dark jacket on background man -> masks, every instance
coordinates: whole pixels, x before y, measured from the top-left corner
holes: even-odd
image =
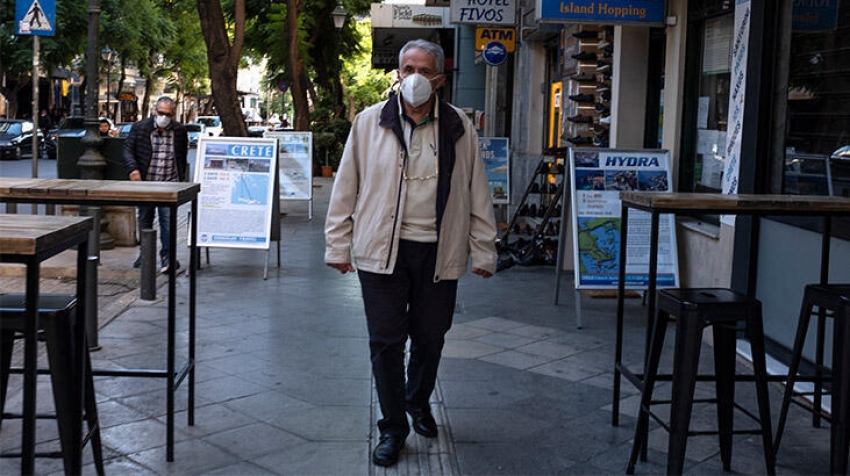
[[[123,146],[123,159],[127,174],[135,170],[140,172],[143,180],[147,180],[147,174],[153,152],[150,137],[151,133],[156,129],[154,117],[150,117],[137,122],[133,125]],[[176,121],[172,121],[167,128],[174,131],[173,145],[179,181],[183,182],[187,181],[188,134],[184,126]]]

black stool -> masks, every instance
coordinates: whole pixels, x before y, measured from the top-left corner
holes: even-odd
[[[812,410],[816,417],[820,416],[821,404],[820,399],[823,383],[831,382],[832,409],[831,424],[830,466],[831,474],[847,474],[850,448],[850,284],[840,284],[826,285],[812,284],[805,287],[804,295],[783,399],[778,423],[774,450],[778,451],[792,397],[795,393],[793,389],[797,379],[804,345],[814,307],[818,306],[818,339],[816,352],[815,399]],[[823,333],[825,317],[831,317],[833,322],[832,372],[823,373]]]
[[[699,434],[719,434],[723,470],[730,471],[733,433],[762,434],[767,474],[775,475],[775,460],[771,445],[770,417],[761,310],[761,303],[755,299],[728,289],[666,289],[658,292],[657,314],[653,329],[649,353],[644,374],[640,408],[635,436],[627,473],[633,474],[636,460],[646,444],[650,415],[669,431],[667,474],[682,474],[688,436]],[[716,399],[698,401],[717,403],[718,432],[701,431],[689,432],[703,329],[709,326],[713,328],[716,395]],[[751,345],[757,394],[759,417],[754,416],[734,402],[736,351],[736,332],[744,330]],[[653,401],[652,396],[667,327],[672,315],[677,317],[677,327],[672,382],[671,401]],[[760,430],[733,431],[733,412],[735,407],[760,423]],[[669,427],[650,411],[650,405],[660,403],[671,403]]]
[[[75,296],[60,294],[41,294],[38,299],[39,307],[38,313],[40,330],[44,332],[47,349],[58,427],[62,450],[61,455],[54,453],[43,453],[36,456],[63,457],[65,474],[80,474],[82,466],[82,449],[90,440],[97,474],[104,475],[102,450],[92,372],[83,319],[77,317]],[[12,369],[11,364],[14,342],[24,328],[25,310],[25,294],[2,294],[0,298],[0,424],[3,418],[20,418],[19,414],[4,413],[9,374],[13,371],[20,374],[21,368]],[[83,437],[82,425],[84,419],[88,424],[88,433]],[[4,457],[20,456],[20,454],[3,454]]]

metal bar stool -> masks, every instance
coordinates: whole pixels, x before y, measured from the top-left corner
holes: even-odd
[[[82,466],[82,449],[90,441],[97,473],[103,475],[104,471],[100,432],[89,352],[86,340],[84,319],[76,313],[76,299],[74,295],[54,294],[41,294],[38,299],[39,326],[46,342],[56,414],[49,417],[57,420],[62,451],[58,453],[40,453],[35,456],[63,458],[65,474],[80,474]],[[4,418],[20,418],[20,414],[4,413],[5,400],[10,372],[22,373],[22,368],[11,368],[11,364],[14,342],[24,327],[25,309],[25,294],[2,294],[0,298],[0,425]],[[83,437],[83,420],[87,422],[88,432]],[[20,457],[20,453],[16,454],[7,453],[0,456],[7,457]],[[38,373],[48,373],[40,369]]]
[[[850,448],[850,284],[812,284],[805,287],[804,295],[781,408],[774,445],[774,451],[778,451],[792,397],[803,393],[794,391],[794,383],[801,377],[798,373],[806,337],[812,315],[818,316],[818,334],[816,354],[815,389],[815,400],[810,410],[819,418],[821,411],[820,399],[823,384],[827,382],[831,384],[830,393],[832,397],[832,416],[826,418],[831,422],[830,469],[832,474],[847,474]],[[832,369],[824,374],[823,357],[823,335],[825,324],[825,317],[832,317],[833,323]],[[818,312],[813,314],[814,306],[818,306]]]
[[[767,474],[775,475],[775,460],[771,445],[772,441],[761,310],[761,304],[758,300],[728,289],[696,289],[666,289],[658,292],[657,314],[653,328],[648,359],[646,365],[635,437],[626,474],[633,474],[636,461],[646,445],[650,416],[669,432],[667,466],[667,474],[681,474],[684,466],[687,437],[697,435],[718,434],[724,471],[730,471],[733,434],[762,434]],[[753,415],[734,401],[736,353],[736,334],[743,330],[751,343],[759,416]],[[669,401],[651,400],[667,328],[672,316],[676,316],[677,327],[672,379],[672,395]],[[714,399],[694,400],[703,330],[710,325],[713,331],[716,395]],[[692,409],[694,402],[711,402],[717,405],[718,431],[689,431]],[[760,423],[760,430],[733,430],[733,415],[735,408]],[[671,404],[669,426],[650,410],[652,404]]]

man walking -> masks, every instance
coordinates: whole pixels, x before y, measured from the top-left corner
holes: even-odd
[[[155,115],[135,123],[123,145],[123,160],[130,180],[135,181],[182,182],[187,180],[188,135],[186,129],[178,122],[174,120],[175,104],[171,98],[163,96],[156,101]],[[140,231],[152,228],[155,210],[159,220],[161,248],[160,253],[162,267],[160,272],[165,273],[169,270],[170,207],[138,206],[138,227]],[[134,261],[134,267],[141,267],[141,255]],[[179,262],[174,261],[175,269],[179,269]]]
[[[474,126],[461,110],[439,99],[435,93],[444,83],[444,53],[440,46],[424,40],[412,40],[399,53],[400,92],[356,115],[334,184],[326,224],[326,263],[344,274],[358,268],[370,340],[371,359],[382,415],[379,421],[380,441],[372,453],[373,463],[382,466],[395,465],[410,429],[406,413],[411,414],[413,430],[426,437],[436,437],[439,431],[428,404],[435,385],[445,335],[451,326],[457,291],[457,280],[466,273],[471,259],[471,272],[488,279],[495,271],[497,258],[495,246],[496,230],[489,188]],[[410,337],[410,357],[405,379],[404,349]]]

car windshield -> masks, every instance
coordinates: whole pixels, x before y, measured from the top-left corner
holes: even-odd
[[[220,123],[220,119],[216,118],[198,118],[198,122],[203,124],[208,127],[215,127],[219,125]]]
[[[0,122],[0,133],[4,134],[15,135],[20,135],[22,132],[22,124],[17,122]]]
[[[186,124],[185,127],[188,132],[201,132],[202,126],[199,124]]]

